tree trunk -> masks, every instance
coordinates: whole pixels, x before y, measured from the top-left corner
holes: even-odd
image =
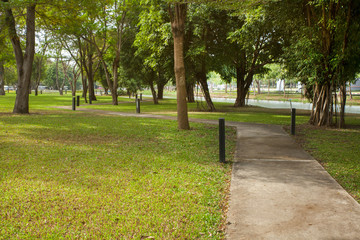
[[[189,130],[190,128],[188,117],[188,113],[186,97],[187,96],[186,89],[185,67],[184,62],[184,44],[185,24],[187,7],[187,3],[174,3],[174,9],[172,10],[169,4],[169,10],[171,22],[171,26],[174,42],[174,69],[176,81],[177,95],[177,112],[178,128],[184,130]]]
[[[157,98],[159,99],[163,99],[164,87],[164,85],[159,84],[157,85],[158,89]]]
[[[91,101],[95,101],[97,100],[95,95],[94,88],[95,87],[94,82],[93,65],[93,53],[89,49],[87,56],[87,69],[88,85],[88,91],[89,99],[93,100]],[[90,49],[90,46],[89,47]]]
[[[195,85],[196,84],[192,83],[187,82],[186,85],[187,98],[187,102],[191,103],[195,102],[195,98],[194,91]]]
[[[16,31],[16,25],[14,17],[11,9],[6,7],[5,12],[5,22],[8,27],[9,34],[10,38],[14,51],[17,66],[18,78],[17,91],[15,103],[13,113],[19,113],[24,114],[29,113],[29,89],[31,78],[32,66],[34,58],[35,50],[35,14],[36,4],[32,4],[27,7],[26,18],[26,48],[24,54],[21,48],[21,43]]]
[[[261,94],[260,81],[261,80],[256,80],[257,87],[258,93],[259,94]]]
[[[311,123],[318,126],[330,126],[332,122],[332,116],[330,111],[331,103],[331,85],[327,83],[321,85],[317,83],[314,90],[314,96],[312,114],[311,113],[310,123]]]
[[[249,88],[247,84],[246,84],[244,71],[242,71],[240,67],[237,67],[236,69],[237,87],[237,97],[235,102],[234,107],[244,107],[246,104],[246,98]]]
[[[209,112],[210,111],[215,111],[215,107],[213,103],[209,92],[209,88],[208,88],[206,72],[202,72],[197,74],[197,77],[202,89],[203,94],[207,104]]]
[[[59,60],[60,59],[56,58],[56,84],[60,95],[63,95],[63,89],[62,89],[60,84],[59,82],[58,65]]]
[[[161,71],[162,70],[158,70],[158,81],[156,83],[158,91],[157,93],[158,95],[158,99],[163,99],[164,90],[166,83],[167,85],[168,79],[164,77]]]
[[[85,78],[84,73],[82,69],[81,71],[81,76],[83,88],[82,96],[85,100],[85,103],[87,103],[87,89],[88,91],[87,81],[86,76]]]
[[[5,86],[4,70],[4,65],[3,61],[0,61],[0,95],[5,95],[4,84]]]
[[[342,85],[341,83],[340,90],[341,102],[340,115],[339,128],[345,128],[345,114],[346,98],[347,98],[346,91],[346,83],[345,81]]]
[[[349,91],[350,99],[352,100],[353,99],[351,86],[351,82],[349,82]]]
[[[153,82],[152,82],[148,85],[150,85],[152,95],[154,104],[158,104],[158,100],[156,90],[155,90]]]

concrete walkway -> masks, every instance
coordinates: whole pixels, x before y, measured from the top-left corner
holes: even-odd
[[[289,135],[280,126],[241,123],[236,125],[238,134],[237,147],[231,183],[229,210],[228,214],[227,239],[277,239],[322,239],[326,240],[335,239],[350,240],[360,239],[360,205],[325,171],[321,165],[297,145]]]
[[[226,238],[230,240],[242,240],[269,239],[280,240],[284,239],[295,240],[321,239],[326,240],[353,240],[360,239],[360,205],[325,171],[321,165],[295,143],[293,139],[279,126],[271,125],[229,122],[225,122],[227,126],[233,126],[237,128],[237,143],[231,183],[229,208],[227,222]],[[122,116],[143,117],[176,120],[176,117],[145,114],[135,114],[79,108],[77,110]],[[212,124],[219,124],[216,120],[191,119],[191,121]],[[65,109],[70,109],[70,107],[61,107]]]

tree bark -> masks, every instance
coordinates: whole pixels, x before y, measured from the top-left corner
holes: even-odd
[[[349,82],[349,92],[350,98],[352,101],[353,98],[351,86],[351,82]]]
[[[60,59],[56,58],[56,84],[60,95],[63,95],[63,87],[62,89],[63,84],[61,83],[60,85],[59,79],[59,75],[58,71],[59,73],[58,64],[59,60]]]
[[[345,114],[346,98],[347,98],[346,93],[346,82],[344,82],[340,87],[341,104],[340,111],[340,115],[339,128],[345,128]]]
[[[321,85],[317,83],[314,90],[314,96],[312,114],[311,113],[310,123],[311,123],[318,126],[330,126],[332,122],[332,117],[330,109],[331,105],[331,85],[327,83],[325,83]]]
[[[188,113],[186,97],[187,96],[186,89],[185,67],[184,62],[184,44],[185,24],[187,7],[187,3],[174,3],[174,9],[171,9],[171,6],[169,4],[169,10],[171,22],[171,26],[174,42],[174,69],[176,81],[177,95],[177,112],[178,128],[184,130],[189,130],[190,128],[188,117]]]
[[[26,41],[25,54],[23,53],[20,40],[17,34],[15,20],[11,8],[5,9],[5,23],[8,27],[9,34],[10,38],[13,48],[15,56],[17,67],[18,81],[16,98],[13,113],[25,114],[29,113],[29,89],[31,78],[32,66],[34,58],[35,50],[35,14],[36,4],[34,3],[27,6],[26,19]]]
[[[150,87],[153,99],[154,104],[158,104],[158,100],[156,90],[155,90],[153,82],[152,82],[148,85],[150,85]]]
[[[202,91],[204,95],[204,97],[206,101],[208,108],[209,111],[214,111],[216,110],[211,98],[207,82],[207,80],[206,71],[205,73],[204,71],[197,74],[197,78],[201,86]]]
[[[0,95],[5,95],[4,85],[5,85],[4,69],[4,65],[3,61],[0,61]]]
[[[158,85],[160,84],[157,85],[158,89],[157,98],[159,99],[163,99],[164,87],[164,85]]]
[[[253,77],[253,75],[250,71],[247,75],[245,79],[245,72],[243,68],[242,67],[238,67],[236,68],[237,88],[237,97],[235,102],[234,107],[244,107],[246,104],[246,96],[248,95],[249,89],[251,85]]]
[[[88,79],[88,91],[89,99],[93,100],[91,101],[95,101],[97,100],[95,95],[94,88],[94,80],[93,63],[93,54],[90,48],[91,48],[89,45],[89,50],[87,53],[87,71],[86,71]]]
[[[260,80],[256,80],[257,88],[258,94],[262,94],[261,93]]]
[[[167,79],[163,77],[162,73],[159,70],[158,72],[158,80],[156,84],[157,84],[157,90],[158,88],[157,97],[159,99],[163,99],[165,85],[166,85],[168,81]]]
[[[188,82],[186,84],[187,101],[187,102],[191,103],[195,102],[195,98],[194,91],[195,86],[194,86],[195,84],[191,82],[192,83]]]

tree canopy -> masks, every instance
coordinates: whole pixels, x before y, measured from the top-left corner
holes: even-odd
[[[77,79],[81,79],[84,96],[96,101],[95,91],[96,81],[111,93],[113,105],[117,105],[119,88],[127,88],[128,92],[136,92],[141,86],[150,88],[153,95],[154,104],[163,97],[164,86],[168,83],[175,83],[177,91],[179,129],[189,129],[187,117],[187,101],[194,101],[194,84],[199,84],[207,103],[208,110],[215,110],[209,91],[207,80],[208,73],[213,71],[218,73],[226,83],[235,78],[237,85],[237,95],[235,107],[245,106],[245,99],[255,75],[263,75],[267,74],[269,64],[280,64],[287,76],[300,81],[306,86],[308,97],[314,102],[311,121],[315,125],[333,125],[335,93],[341,96],[341,115],[339,126],[344,126],[344,117],[346,98],[346,83],[353,81],[360,68],[360,23],[360,2],[353,0],[336,1],[310,0],[287,0],[283,1],[267,0],[220,1],[204,0],[181,1],[161,0],[122,0],[88,1],[81,0],[52,2],[39,0],[24,1],[12,0],[1,0],[0,5],[0,46],[2,50],[0,56],[0,95],[5,82],[7,69],[13,69],[16,63],[18,95],[14,108],[15,113],[28,113],[28,95],[31,88],[37,89],[40,82],[53,77],[54,63],[50,63],[47,58],[68,59],[66,64],[62,59],[57,69],[66,68],[69,73],[66,83],[71,85],[74,93]],[[59,77],[64,71],[58,71]],[[59,83],[55,88],[62,88]],[[45,79],[45,72],[49,74]]]

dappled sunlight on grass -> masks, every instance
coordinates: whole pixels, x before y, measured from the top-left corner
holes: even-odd
[[[216,139],[218,129],[200,124],[193,124],[193,131],[178,131],[176,121],[130,118],[95,115],[78,112],[69,112],[61,114],[0,115],[0,122],[5,124],[6,128],[0,128],[0,151],[5,154],[0,155],[0,203],[0,213],[3,217],[0,221],[0,233],[5,238],[16,235],[19,239],[40,237],[49,238],[83,238],[91,236],[95,238],[139,238],[145,235],[150,235],[160,239],[193,239],[202,238],[201,232],[210,232],[214,239],[223,238],[223,233],[217,229],[222,222],[222,205],[229,176],[230,165],[218,163]],[[235,130],[228,130],[227,156],[231,159],[234,150]]]

